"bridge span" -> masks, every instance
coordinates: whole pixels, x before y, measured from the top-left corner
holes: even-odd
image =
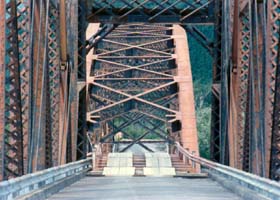
[[[196,199],[280,199],[280,59],[280,0],[272,0],[100,0],[0,0],[0,181],[0,200],[23,199]],[[210,160],[200,157],[191,67],[188,35],[206,50],[213,60],[212,108],[211,115]],[[201,31],[200,26],[208,26],[215,39],[210,38]]]
[[[194,155],[187,151],[178,142],[175,145],[177,157],[182,158],[181,163],[186,166],[190,165],[195,169],[198,164],[203,170],[204,174],[196,174],[190,173],[180,174],[176,176],[156,176],[152,175],[144,176],[135,175],[134,177],[126,175],[118,176],[107,175],[103,176],[95,172],[94,164],[95,162],[94,156],[88,159],[45,170],[0,183],[0,199],[71,199],[162,199],[233,199],[280,199],[280,189],[279,184],[273,181],[207,160]]]
[[[102,38],[94,48],[90,49],[87,59],[87,75],[86,79],[87,91],[87,111],[88,131],[87,135],[91,151],[87,159],[38,172],[0,183],[0,199],[109,199],[237,199],[280,199],[280,186],[275,182],[265,179],[199,157],[191,68],[187,38],[185,30],[178,25],[135,23],[137,24],[120,25]],[[100,29],[100,24],[91,24],[88,29],[88,35],[95,35]]]

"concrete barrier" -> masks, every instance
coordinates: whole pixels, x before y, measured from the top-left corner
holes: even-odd
[[[44,199],[57,192],[67,186],[75,182],[84,176],[87,171],[91,169],[92,162],[90,158],[83,160],[56,167],[51,168],[30,174],[25,175],[21,177],[1,182],[0,185],[0,200],[25,199],[31,200],[32,199]]]
[[[172,167],[170,156],[168,153],[145,153],[146,165],[143,170],[145,176],[172,176],[176,175],[175,168]]]
[[[103,175],[108,176],[133,176],[135,173],[135,169],[133,166],[133,157],[132,153],[110,153],[108,156],[107,167],[105,167],[103,171]]]

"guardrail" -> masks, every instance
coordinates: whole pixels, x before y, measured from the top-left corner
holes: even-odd
[[[194,168],[197,164],[203,167],[206,172],[214,179],[222,183],[224,187],[226,187],[234,192],[238,194],[246,199],[274,199],[272,200],[280,199],[280,183],[249,173],[227,166],[214,162],[208,160],[197,156],[192,154],[181,146],[177,141],[175,144],[176,149],[175,153],[182,158],[186,164],[191,164]],[[252,192],[248,193],[248,190]]]
[[[40,171],[30,174],[25,175],[21,177],[1,182],[0,185],[0,200],[21,199],[44,199],[57,192],[67,186],[78,180],[85,175],[86,172],[91,169],[92,163],[91,158],[75,162],[60,166],[55,167]]]

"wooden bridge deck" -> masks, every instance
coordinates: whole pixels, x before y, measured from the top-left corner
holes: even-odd
[[[61,191],[48,199],[53,200],[74,200],[79,199],[88,200],[92,199],[97,200],[170,200],[201,200],[205,199],[210,200],[237,200],[241,198],[227,190],[216,182],[208,178],[200,179],[173,178],[171,177],[97,177],[86,177]]]

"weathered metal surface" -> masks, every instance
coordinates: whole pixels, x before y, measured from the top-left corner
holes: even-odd
[[[77,90],[78,76],[77,78],[78,70],[78,55],[79,57],[78,50],[79,46],[77,40],[78,42],[78,32],[77,25],[79,21],[78,20],[78,1],[74,1],[69,4],[69,9],[73,11],[71,12],[67,12],[67,26],[70,32],[67,37],[68,41],[68,43],[70,43],[74,42],[74,44],[70,46],[70,45],[67,46],[68,50],[68,54],[72,55],[69,59],[69,70],[70,74],[69,85],[69,107],[70,105],[69,112],[69,116],[70,116],[68,124],[69,128],[68,129],[68,135],[71,135],[71,144],[66,148],[71,148],[71,159],[67,162],[71,162],[76,161],[77,157],[76,155],[77,151],[77,143],[78,121],[78,100],[79,102]],[[66,11],[68,10],[67,8]]]
[[[249,169],[249,159],[248,155],[249,151],[248,147],[249,143],[249,102],[250,96],[248,92],[250,91],[249,85],[250,83],[250,59],[251,48],[250,47],[252,39],[252,35],[250,27],[251,19],[251,11],[249,14],[249,5],[242,9],[242,12],[237,10],[241,10],[241,4],[237,4],[238,7],[235,8],[234,29],[234,33],[233,44],[235,44],[233,54],[235,55],[233,59],[233,71],[231,74],[231,99],[230,134],[231,136],[230,141],[230,165],[246,171],[250,170]]]
[[[87,104],[86,98],[87,100],[86,91],[87,91],[85,82],[86,80],[86,70],[87,72],[86,63],[86,31],[87,27],[86,14],[87,8],[86,10],[86,5],[85,1],[79,1],[78,8],[78,64],[78,72],[77,76],[78,80],[78,116],[77,121],[78,119],[78,125],[77,129],[78,129],[77,135],[76,158],[78,160],[85,158],[87,153],[87,146],[88,142],[87,135],[86,130],[87,132],[86,111],[86,102]]]
[[[216,39],[214,51],[214,92],[212,106],[212,117],[211,152],[213,160],[262,176],[269,177],[277,179],[279,167],[279,153],[277,140],[278,136],[277,125],[279,121],[277,107],[278,97],[275,89],[277,76],[276,71],[278,67],[279,23],[278,11],[279,3],[278,1],[261,2],[257,1],[217,1],[216,2],[218,16],[216,26]],[[221,83],[221,90],[217,89]],[[221,70],[224,73],[217,73]],[[275,177],[271,177],[273,172]],[[221,32],[223,36],[219,37]]]
[[[48,35],[48,31],[49,1],[47,1],[46,4],[40,3],[35,3],[35,9],[39,12],[37,17],[34,18],[35,28],[36,32],[33,39],[34,40],[33,59],[33,94],[33,109],[32,111],[34,115],[32,118],[32,140],[31,144],[32,152],[29,158],[33,160],[31,166],[32,172],[39,170],[45,169],[45,165],[46,133],[46,116],[43,114],[46,110],[46,83],[45,79],[47,78],[47,57]]]
[[[5,10],[6,6],[4,0],[1,0],[0,3],[2,5],[4,5],[0,7],[0,89],[1,93],[0,98],[0,163],[0,180],[3,180],[3,173],[5,169],[3,164],[4,156],[4,145],[3,145],[5,130],[4,132],[5,125],[5,121],[4,117],[5,113]]]
[[[67,51],[71,57],[68,68],[66,73],[61,74],[60,45],[60,23],[57,2],[53,1],[39,2],[37,1],[32,3],[28,0],[20,1],[11,1],[1,2],[1,15],[1,57],[0,61],[1,67],[1,86],[2,90],[0,102],[1,113],[3,117],[1,121],[1,129],[0,133],[1,137],[1,179],[6,179],[54,166],[58,165],[65,162],[66,154],[62,155],[61,150],[64,143],[59,139],[61,135],[71,135],[71,141],[67,148],[71,150],[72,160],[76,161],[77,113],[77,61],[78,55],[74,43],[77,40],[78,30],[74,28],[77,23],[77,5],[69,2],[65,4],[73,10],[71,19],[65,26],[73,30],[66,38],[74,44]],[[66,81],[71,79],[73,82],[71,85]],[[60,129],[62,123],[65,125],[64,129]],[[67,112],[63,112],[62,107],[66,108]],[[68,122],[68,119],[72,121],[72,123]],[[71,77],[67,78],[69,73]],[[63,100],[60,96],[64,96]]]
[[[220,105],[220,96],[221,74],[222,62],[221,64],[222,44],[222,28],[221,23],[222,17],[222,1],[218,0],[216,0],[214,9],[215,13],[215,36],[214,40],[213,61],[213,73],[212,77],[213,81],[212,92],[212,102],[211,125],[210,148],[210,154],[211,158],[213,161],[220,162],[221,157],[220,154],[220,147],[221,149],[220,140],[221,129],[220,126],[220,114],[221,110]]]
[[[18,28],[19,50],[19,54],[20,76],[21,91],[22,113],[22,121],[23,143],[24,169],[24,173],[27,173],[28,155],[29,142],[31,123],[30,119],[31,113],[29,108],[31,100],[30,94],[32,77],[31,76],[32,67],[31,69],[30,49],[30,45],[31,41],[30,32],[31,8],[30,7],[31,5],[29,0],[26,0],[21,2],[18,6],[18,15],[19,13],[18,22]]]
[[[59,102],[60,96],[59,88],[60,82],[60,64],[59,37],[59,33],[58,12],[57,7],[53,5],[50,5],[49,21],[48,34],[48,60],[49,58],[48,65],[49,65],[48,70],[49,76],[47,80],[49,82],[47,83],[48,87],[47,89],[49,92],[47,97],[48,99],[49,115],[49,119],[46,125],[49,127],[49,133],[47,136],[46,141],[49,142],[49,156],[50,156],[48,161],[50,166],[57,166],[59,162],[59,154],[58,156],[59,150],[59,116],[60,106]]]
[[[131,22],[170,23],[212,23],[214,15],[213,10],[213,0],[195,0],[197,1],[189,0],[175,0],[156,1],[152,0],[134,1],[121,0],[115,1],[91,0],[87,2],[89,10],[87,19],[91,22],[114,23],[118,24],[123,23]]]
[[[268,14],[267,23],[267,35],[268,39],[267,42],[267,56],[266,71],[267,69],[266,78],[266,89],[265,93],[266,99],[265,126],[266,138],[265,136],[266,153],[266,168],[271,178],[280,181],[280,154],[279,125],[279,86],[279,56],[280,48],[279,50],[280,40],[279,33],[280,29],[279,22],[279,10],[280,2],[275,0],[268,2],[268,7],[267,16]]]
[[[278,67],[276,72],[275,89],[275,98],[274,103],[275,103],[274,107],[273,120],[273,128],[271,151],[271,159],[270,164],[271,162],[270,169],[270,177],[275,180],[280,180],[280,168],[279,170],[280,162],[280,138],[279,121],[280,105],[279,107],[280,101],[280,68]]]
[[[68,28],[67,19],[67,9],[68,5],[66,2],[66,0],[59,0],[59,4],[60,4],[59,8],[60,16],[59,14],[60,30],[59,28],[60,34],[60,49],[61,59],[61,63],[64,69],[65,68],[67,67],[67,60],[68,62],[67,54],[68,50],[67,49],[67,26]],[[74,14],[73,11],[70,13]],[[71,44],[73,41],[70,43]],[[71,1],[70,2],[71,4]]]
[[[199,155],[198,142],[198,138],[196,124],[196,120],[195,105],[192,80],[192,76],[190,59],[189,48],[186,33],[184,29],[178,25],[174,25],[173,34],[175,49],[175,53],[176,57],[177,71],[176,78],[178,82],[179,92],[179,105],[181,128],[180,135],[180,139],[182,146],[197,155]],[[197,172],[200,170],[197,168]]]
[[[20,74],[18,41],[17,16],[17,2],[13,0],[10,1],[6,1],[6,7],[5,12],[6,20],[5,18],[6,25],[4,29],[6,33],[5,38],[6,42],[5,53],[5,94],[5,109],[4,113],[5,117],[5,122],[3,144],[3,160],[2,162],[4,170],[3,170],[3,179],[11,178],[23,175],[23,138],[21,109],[22,109],[21,97]]]

